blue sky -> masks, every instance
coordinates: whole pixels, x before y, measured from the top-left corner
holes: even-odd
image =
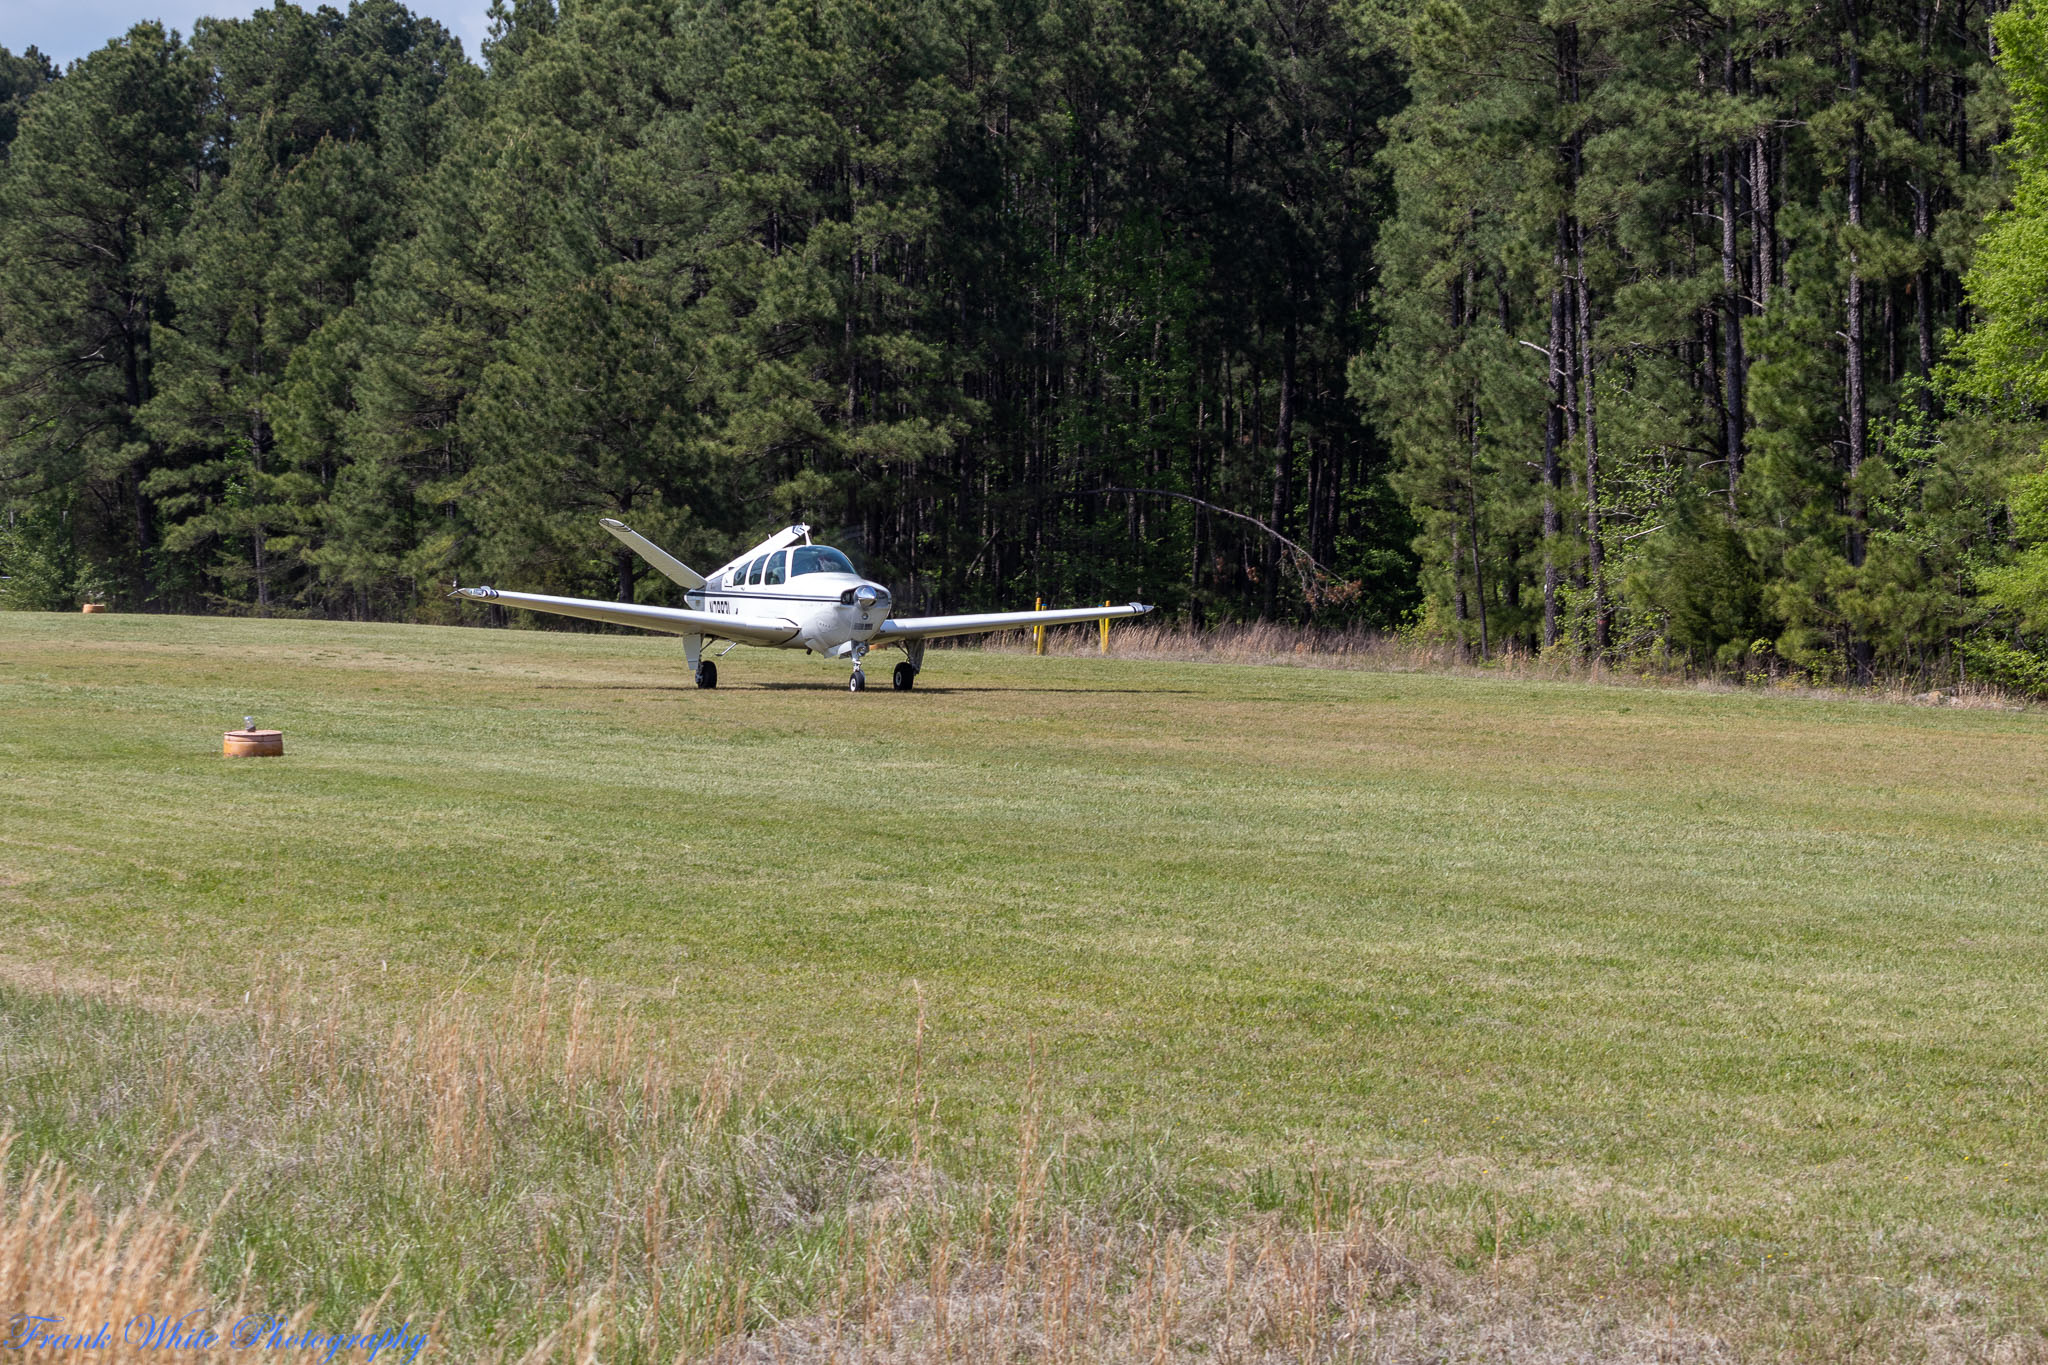
[[[242,17],[259,7],[258,0],[0,0],[0,45],[18,53],[33,44],[59,63],[67,64],[144,20],[157,19],[188,37],[198,16]],[[488,0],[408,0],[409,9],[438,19],[461,40],[466,54],[475,60],[485,29]],[[327,0],[337,8],[346,8],[346,0]],[[316,7],[320,0],[299,0],[309,7]]]

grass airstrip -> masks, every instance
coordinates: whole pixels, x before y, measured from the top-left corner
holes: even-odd
[[[2042,1352],[2048,1263],[2048,716],[1779,694],[935,650],[916,692],[848,694],[840,664],[740,649],[702,693],[669,638],[307,622],[7,614],[0,618],[0,1080],[14,1166],[48,1155],[124,1197],[181,1133],[196,1151],[182,1216],[218,1219],[210,1277],[344,1324],[383,1292],[464,1351],[525,1348],[592,1284],[639,1296],[709,1253],[630,1206],[602,1262],[637,1120],[591,1130],[598,1104],[466,1110],[462,1079],[372,1161],[351,1145],[412,1102],[375,1072],[436,1019],[480,1048],[555,991],[551,1028],[659,1058],[704,1114],[705,1076],[742,1074],[753,1135],[726,1164],[788,1207],[705,1185],[754,1287],[691,1329],[705,1348],[792,1322],[847,1286],[825,1263],[889,1163],[935,1163],[967,1241],[995,1263],[1033,1200],[1116,1236],[1166,1227],[1197,1256],[1243,1227],[1314,1226],[1340,1203],[1441,1274],[1510,1295],[1528,1321],[1650,1323],[1707,1357],[2018,1358]],[[284,759],[223,760],[219,735],[249,716],[286,732]],[[905,1284],[930,1273],[937,1215],[902,1245]],[[627,1331],[605,1359],[677,1348],[661,1325]],[[305,1054],[319,1027],[372,1041]],[[771,1160],[810,1165],[815,1181],[777,1184]],[[1172,1354],[1214,1359],[1214,1343],[1173,1338]],[[525,1065],[575,1069],[538,1040]],[[419,1092],[442,1095],[423,1041]]]

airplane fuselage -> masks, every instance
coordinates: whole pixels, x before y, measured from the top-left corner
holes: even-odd
[[[886,589],[855,574],[821,573],[806,575],[790,583],[771,585],[730,584],[714,588],[726,578],[721,572],[704,587],[684,593],[686,607],[715,615],[786,619],[795,628],[792,638],[780,647],[808,649],[826,655],[844,654],[851,643],[872,641],[891,611],[892,601]],[[864,587],[873,594],[865,601],[855,595]]]
[[[800,544],[787,531],[724,566],[685,594],[686,607],[718,616],[787,620],[794,632],[780,647],[804,649],[841,657],[875,638],[893,605],[889,589],[854,572],[850,561],[841,551],[803,539]]]

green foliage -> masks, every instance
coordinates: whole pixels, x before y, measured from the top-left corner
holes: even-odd
[[[2013,134],[2003,150],[2015,173],[2011,207],[1991,218],[1967,278],[1970,300],[1983,312],[1979,325],[1960,341],[1956,362],[1947,376],[1952,387],[2003,419],[2009,434],[2040,437],[2048,420],[2048,12],[2035,0],[2023,0],[1995,19],[2000,58],[2013,98]],[[2042,473],[2041,454],[2030,450],[2004,462],[2005,517],[1997,553],[1975,566],[1974,581],[1995,626],[2037,646],[2048,637],[2048,473]],[[1970,641],[1964,654],[1973,671],[2022,690],[2041,691],[2038,656],[2023,643],[1986,636]]]
[[[71,511],[47,499],[9,509],[9,515],[0,524],[0,609],[19,611],[72,611],[89,601],[104,601],[109,586],[95,565],[78,555],[73,538]]]
[[[1995,19],[1999,59],[2012,99],[2012,137],[2002,150],[2014,169],[2011,206],[1988,220],[1967,279],[1970,300],[1984,316],[1961,341],[1953,380],[1960,390],[1985,402],[2038,411],[2048,406],[2048,13],[2037,0],[2021,0]]]
[[[1975,579],[1989,608],[2004,614],[2023,633],[2037,637],[2048,635],[2048,472],[2038,471],[2015,478],[2010,485],[2010,537],[2013,551],[2002,562],[1979,569]]]
[[[1669,510],[1673,524],[1655,533],[1635,575],[1627,583],[1628,595],[1655,617],[1664,639],[1698,663],[1732,670],[1749,659],[1754,641],[1779,633],[1765,606],[1765,580],[1742,535],[1723,515],[1690,499]]]
[[[155,325],[171,308],[167,286],[175,243],[191,204],[190,168],[198,155],[204,76],[187,49],[155,24],[145,24],[75,64],[67,75],[30,100],[0,177],[0,477],[10,497],[53,495],[80,513],[74,543],[118,578],[123,599],[148,597],[147,554],[153,537],[152,514],[139,485],[165,454],[144,429],[140,413],[154,389]]]
[[[1963,640],[1959,648],[1968,676],[2020,693],[2048,698],[2048,655],[1995,638]]]
[[[31,46],[18,56],[0,46],[0,164],[4,162],[19,127],[20,119],[30,99],[57,79],[58,72],[54,64],[35,47]]]

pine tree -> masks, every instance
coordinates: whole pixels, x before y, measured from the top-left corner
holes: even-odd
[[[122,601],[147,602],[162,588],[151,578],[159,537],[156,510],[143,485],[165,457],[163,445],[144,428],[140,413],[156,391],[154,329],[171,311],[167,286],[171,247],[190,210],[192,176],[199,157],[204,74],[186,47],[156,24],[144,24],[80,61],[28,103],[0,181],[0,478],[11,500],[31,500],[67,518],[79,551],[117,575]]]
[[[57,67],[33,45],[18,56],[0,45],[0,162],[4,162],[19,128],[20,120],[31,98],[52,84],[58,77]]]
[[[400,193],[433,152],[432,108],[456,51],[439,25],[416,19],[390,0],[358,0],[347,16],[281,3],[243,20],[204,23],[194,38],[194,54],[214,72],[208,120],[209,180],[179,238],[172,290],[176,316],[158,329],[159,390],[143,411],[144,421],[172,458],[145,486],[171,519],[165,549],[187,557],[194,582],[210,582],[218,596],[267,613],[305,587],[301,552],[309,546],[325,484],[320,468],[294,467],[278,449],[276,422],[288,365],[310,336],[355,302],[380,247],[397,232]]]

